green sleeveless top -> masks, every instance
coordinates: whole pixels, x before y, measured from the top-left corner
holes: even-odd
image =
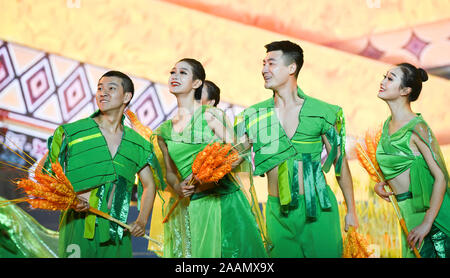
[[[151,143],[127,126],[123,126],[123,133],[121,142],[114,157],[112,157],[105,139],[93,117],[98,115],[100,111],[96,111],[90,117],[59,126],[48,140],[49,155],[45,167],[50,169],[50,162],[59,160],[64,169],[66,175],[76,192],[92,189],[89,202],[91,206],[108,213],[113,217],[123,222],[127,221],[132,189],[136,180],[136,174],[150,162],[153,152]],[[123,233],[123,228],[115,223],[102,218],[96,219],[96,215],[90,214],[86,217],[85,226],[85,238],[93,238],[96,220],[101,231],[99,236],[103,242],[117,235],[122,239]],[[115,185],[111,207],[108,208],[109,197]]]
[[[155,130],[154,134],[162,137],[166,143],[170,157],[176,166],[182,180],[186,179],[192,172],[192,165],[196,155],[200,152],[209,144],[220,140],[209,127],[205,117],[205,112],[208,111],[222,121],[221,115],[225,115],[222,110],[207,105],[203,105],[195,111],[188,125],[179,133],[173,130],[172,120],[168,120],[164,122]],[[208,194],[227,194],[235,191],[239,189],[232,176],[228,174],[218,182],[219,185],[211,189],[192,195],[191,200],[197,199],[205,196]]]
[[[446,179],[447,189],[438,215],[435,220],[435,224],[443,231],[450,236],[450,195],[448,174],[443,157],[438,144],[434,135],[422,116],[419,112],[416,117],[391,135],[389,135],[389,124],[391,120],[391,115],[384,123],[381,137],[376,150],[376,158],[382,172],[386,180],[393,179],[410,168],[410,183],[409,190],[412,194],[412,201],[414,209],[418,212],[425,211],[429,208],[432,191],[433,189],[434,179],[422,154],[414,154],[410,146],[411,137],[414,132],[428,146],[435,160],[443,172]]]
[[[287,213],[290,209],[298,207],[298,161],[303,161],[303,179],[307,216],[313,219],[317,217],[316,199],[318,199],[321,209],[331,209],[331,204],[326,187],[326,182],[322,171],[328,172],[336,158],[339,150],[341,151],[335,169],[336,175],[340,175],[342,162],[345,152],[345,123],[342,110],[339,106],[329,104],[320,100],[308,96],[297,86],[297,95],[305,101],[298,115],[299,123],[295,133],[292,138],[288,138],[276,115],[273,97],[267,100],[254,105],[244,110],[235,120],[235,128],[238,139],[246,133],[253,146],[255,171],[253,175],[261,175],[278,166],[278,180],[280,201],[282,212]],[[321,135],[326,136],[331,145],[331,150],[322,166],[321,156],[324,146]]]
[[[385,178],[385,179],[389,180],[396,177],[413,166],[414,163],[421,163],[418,161],[423,160],[422,156],[416,156],[412,151],[410,147],[410,143],[413,130],[417,123],[424,121],[421,115],[419,114],[405,125],[389,136],[389,125],[391,121],[391,116],[386,120],[383,126],[382,135],[379,142],[376,153],[377,160]]]

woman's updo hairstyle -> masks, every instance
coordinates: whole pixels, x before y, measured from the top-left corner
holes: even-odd
[[[412,102],[418,99],[422,88],[422,82],[428,81],[428,75],[425,70],[421,68],[417,68],[413,65],[408,63],[403,63],[396,65],[402,70],[403,76],[401,83],[401,88],[405,88],[407,87],[411,88],[411,92],[408,97],[408,101]]]
[[[197,80],[198,79],[202,81],[202,85],[198,88],[195,91],[194,96],[195,100],[201,100],[203,84],[205,83],[206,74],[204,68],[200,62],[194,59],[190,58],[184,58],[179,61],[180,62],[185,62],[189,64],[191,66],[193,74],[193,80]]]

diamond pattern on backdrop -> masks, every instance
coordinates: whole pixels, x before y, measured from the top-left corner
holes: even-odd
[[[381,51],[374,46],[372,44],[369,39],[366,48],[359,54],[373,59],[378,59],[383,56],[384,52],[382,51]]]
[[[98,80],[108,69],[84,63],[54,54],[45,52],[6,41],[0,41],[0,111],[2,115],[6,115],[0,123],[0,127],[26,134],[32,138],[37,136],[42,139],[46,134],[50,136],[51,127],[80,119],[88,116],[97,109],[95,98],[96,88]],[[143,124],[153,129],[157,128],[163,121],[173,116],[176,111],[176,98],[170,94],[166,85],[153,82],[149,80],[130,75],[135,85],[135,94],[130,104],[130,109],[135,112]],[[221,101],[221,106],[232,120],[238,107]]]
[[[421,67],[427,70],[443,67],[449,68],[450,62],[450,44],[449,39],[450,19],[446,19],[438,22],[432,22],[415,26],[406,27],[402,29],[371,33],[357,38],[334,42],[327,44],[327,46],[355,54],[357,54],[390,64],[395,64],[403,62],[408,62]],[[447,69],[438,72],[440,76],[446,77],[445,73],[449,74]]]
[[[14,78],[14,73],[12,65],[8,55],[7,48],[3,45],[0,49],[0,91],[4,89],[8,83],[12,81]]]
[[[55,55],[49,55],[48,58],[50,62],[53,74],[55,81],[56,86],[60,86],[63,81],[79,66],[79,62]]]
[[[412,33],[410,39],[408,42],[403,48],[413,54],[417,59],[418,60],[420,60],[421,56],[422,53],[424,49],[429,43],[423,40],[419,37],[413,32]]]
[[[47,59],[43,59],[23,74],[20,78],[24,96],[27,106],[29,113],[34,112],[50,95],[54,93],[56,87],[55,87],[51,73],[50,65]]]
[[[152,129],[154,129],[160,125],[164,119],[163,111],[154,86],[149,86],[145,92],[140,95],[132,105],[130,109],[135,112],[137,116],[144,125],[148,126]]]
[[[6,45],[8,49],[11,59],[16,75],[20,76],[39,61],[45,57],[46,53],[42,51],[23,46],[16,44],[11,43],[7,43]]]
[[[65,121],[68,121],[78,112],[86,105],[89,103],[92,98],[92,95],[90,91],[89,85],[82,67],[78,67],[67,79],[58,89],[58,95],[61,106],[63,116]]]

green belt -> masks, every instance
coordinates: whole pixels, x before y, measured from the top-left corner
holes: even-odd
[[[410,199],[413,197],[412,192],[408,191],[400,194],[395,195],[395,196],[397,200],[397,202],[400,202],[405,200]]]

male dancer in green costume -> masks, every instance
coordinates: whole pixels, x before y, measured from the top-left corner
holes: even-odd
[[[123,111],[131,100],[134,92],[134,87],[130,78],[121,72],[111,71],[104,74],[99,81],[96,96],[96,100],[99,110],[89,117],[75,122],[62,125],[56,129],[53,136],[49,138],[49,152],[45,167],[49,170],[49,162],[59,161],[63,167],[66,175],[72,184],[80,202],[76,210],[69,210],[67,214],[62,220],[59,239],[59,257],[132,257],[131,235],[135,236],[142,236],[145,232],[145,227],[151,211],[155,194],[155,184],[149,164],[157,163],[151,144],[137,133],[123,124],[124,117]],[[127,221],[132,189],[134,182],[137,173],[143,188],[139,214],[135,222],[131,224],[130,231],[125,230],[120,226],[103,218],[87,212],[89,205],[96,208],[123,222]]]
[[[345,156],[345,132],[343,112],[341,108],[305,95],[297,85],[297,76],[303,64],[303,51],[301,47],[289,41],[279,41],[266,45],[267,54],[263,62],[262,74],[265,81],[265,88],[273,91],[273,97],[248,108],[236,117],[235,124],[237,136],[252,144],[254,155],[254,175],[267,175],[268,183],[268,198],[266,212],[267,234],[273,245],[270,257],[341,257],[343,248],[337,202],[334,194],[326,183],[323,170],[327,172],[334,162],[336,175],[347,205],[347,214],[345,218],[345,231],[351,226],[358,226],[354,203],[352,179]],[[324,144],[328,153],[328,159],[321,166],[321,155]]]

